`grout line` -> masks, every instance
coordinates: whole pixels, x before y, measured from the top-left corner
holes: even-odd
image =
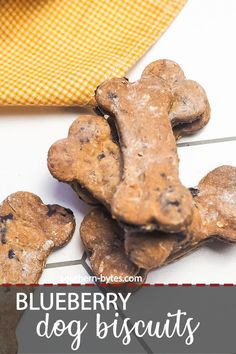
[[[87,256],[86,252],[85,250],[81,259],[82,264],[84,262],[86,262]]]
[[[77,260],[67,261],[51,263],[46,264],[46,269],[68,266],[79,265],[77,264],[82,264],[84,263],[82,262],[87,263],[85,262],[87,258],[86,252],[84,252],[82,258]]]
[[[76,260],[70,261],[59,262],[51,263],[47,264],[45,268],[47,269],[54,268],[69,266],[78,265],[78,264],[82,264],[82,259],[78,260]]]
[[[86,263],[85,259],[82,259],[81,265],[82,263],[82,265],[90,276],[94,276],[94,275],[91,269],[87,263]]]
[[[228,137],[224,138],[220,138],[204,140],[188,142],[178,143],[177,144],[178,147],[182,147],[198,145],[210,144],[217,143],[233,141],[236,141],[236,137]]]

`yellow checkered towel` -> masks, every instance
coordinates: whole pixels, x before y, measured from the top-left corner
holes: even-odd
[[[115,76],[122,76],[128,70],[165,30],[183,6],[187,0],[0,0],[0,105],[85,105],[93,102],[94,90],[98,84],[108,78]]]

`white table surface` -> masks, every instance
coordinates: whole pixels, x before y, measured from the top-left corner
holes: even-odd
[[[181,143],[185,142],[187,146],[179,146],[180,166],[180,175],[183,182],[186,186],[194,186],[208,171],[222,164],[230,164],[236,166],[236,116],[235,112],[236,52],[235,48],[236,18],[236,0],[189,0],[184,9],[166,32],[127,74],[131,80],[137,79],[145,66],[149,63],[160,58],[167,58],[177,61],[183,68],[188,78],[195,79],[206,89],[212,109],[211,121],[206,128],[192,137],[183,139]],[[90,272],[89,268],[85,265],[83,256],[84,251],[79,238],[79,225],[88,208],[84,203],[79,200],[69,186],[59,183],[53,179],[47,169],[46,159],[48,150],[53,142],[66,136],[69,127],[75,118],[86,110],[73,108],[0,108],[1,185],[0,196],[2,200],[9,194],[19,190],[30,191],[37,194],[47,203],[58,203],[74,210],[77,222],[77,229],[71,242],[64,248],[55,252],[49,257],[47,266],[41,278],[41,283],[72,283],[81,282]],[[227,283],[231,282],[236,283],[236,246],[216,245],[203,247],[193,254],[173,264],[151,272],[147,281],[154,283]]]

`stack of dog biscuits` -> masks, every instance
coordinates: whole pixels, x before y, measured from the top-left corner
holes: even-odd
[[[210,119],[210,107],[205,91],[197,82],[187,79],[179,65],[169,60],[159,60],[147,66],[139,80],[131,84],[126,78],[114,78],[106,81],[97,88],[95,94],[98,115],[81,115],[70,127],[68,137],[53,144],[48,153],[48,166],[52,175],[60,181],[69,183],[81,199],[96,207],[84,219],[81,225],[81,238],[88,253],[93,271],[96,276],[117,277],[122,280],[141,273],[144,277],[150,269],[156,268],[180,258],[206,242],[217,238],[225,242],[236,242],[236,167],[222,166],[212,171],[200,181],[198,187],[189,189],[183,186],[179,178],[178,168],[179,160],[175,141],[184,136],[193,134],[205,126]]]

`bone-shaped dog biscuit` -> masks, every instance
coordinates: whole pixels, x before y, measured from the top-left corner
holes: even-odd
[[[176,137],[195,131],[205,125],[209,119],[209,104],[204,90],[194,81],[186,80],[180,67],[174,62],[163,60],[152,63],[145,69],[141,79],[137,82],[130,84],[126,79],[111,79],[100,85],[96,91],[96,99],[100,108],[113,114],[119,134],[124,166],[122,180],[117,189],[111,205],[113,215],[124,222],[137,225],[157,223],[162,230],[180,231],[188,224],[191,218],[191,200],[187,192],[180,183],[178,179],[178,161],[173,134],[170,125],[169,120],[176,126],[175,133]],[[168,180],[160,179],[164,176],[168,176]],[[190,121],[192,128],[187,127]],[[166,169],[166,174],[162,171]]]
[[[73,214],[70,210],[57,205],[44,205],[40,198],[33,194],[26,192],[18,192],[6,198],[0,207],[0,284],[6,283],[9,284],[33,284],[38,282],[45,265],[47,258],[53,249],[63,246],[72,237],[75,227],[75,222]]]
[[[72,125],[69,131],[68,138],[59,141],[52,145],[48,154],[48,168],[54,177],[61,181],[70,183],[79,194],[84,191],[88,191],[90,195],[98,200],[107,206],[111,200],[115,189],[120,180],[121,170],[121,158],[119,148],[112,140],[110,128],[106,120],[100,117],[86,115],[78,118]],[[90,196],[90,200],[93,201]]]
[[[111,79],[100,85],[96,92],[96,99],[99,106],[114,115],[120,137],[120,142],[123,159],[123,172],[122,179],[112,199],[111,208],[113,216],[126,223],[146,228],[158,228],[168,231],[178,232],[182,230],[191,222],[192,210],[192,199],[188,190],[181,185],[178,176],[178,159],[175,140],[168,115],[172,101],[172,94],[164,80],[149,76],[131,84],[126,79]]]
[[[199,247],[204,243],[214,239],[219,239],[225,242],[236,243],[236,168],[231,166],[221,166],[212,171],[201,180],[197,188],[192,189],[194,200],[194,210],[192,222],[187,228],[184,237],[184,241],[180,242],[179,237],[182,235],[176,234],[171,234],[171,239],[166,235],[156,232],[148,235],[136,233],[127,233],[125,239],[125,245],[126,251],[132,261],[140,267],[148,269],[155,268],[179,258]]]

